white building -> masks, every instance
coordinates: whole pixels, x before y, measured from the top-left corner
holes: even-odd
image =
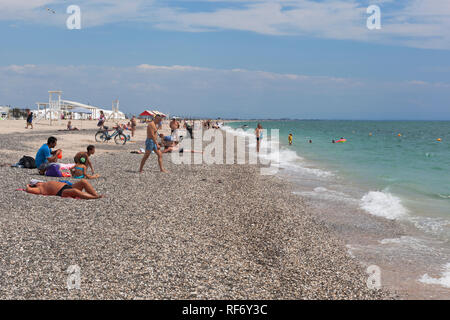
[[[10,108],[6,106],[0,106],[0,118],[5,119],[9,116],[8,115]]]
[[[71,113],[71,110],[81,108],[90,111],[91,114],[76,113],[71,114],[73,119],[86,119],[90,117],[97,120],[100,116],[100,111],[103,111],[107,119],[114,119],[121,120],[125,119],[125,114],[119,111],[118,107],[119,105],[117,100],[113,105],[112,110],[108,110],[93,106],[73,101],[61,99],[62,91],[49,91],[49,103],[37,103],[37,110],[32,110],[37,120],[42,119],[46,119],[59,120],[62,113]]]

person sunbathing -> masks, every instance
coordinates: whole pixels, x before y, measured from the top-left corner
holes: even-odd
[[[55,196],[76,198],[85,199],[96,199],[104,197],[98,194],[92,186],[87,180],[83,179],[82,180],[72,185],[62,182],[57,181],[39,182],[33,185],[29,184],[26,187],[26,192],[31,194],[40,195]]]
[[[178,152],[181,153],[203,153],[203,151],[189,150],[182,148],[180,148],[179,144],[176,140],[172,145],[168,146],[165,146],[164,150],[161,152],[164,153]]]

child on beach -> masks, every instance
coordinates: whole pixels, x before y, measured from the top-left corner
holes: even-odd
[[[289,145],[292,145],[293,140],[293,136],[291,132],[288,136],[288,139]]]
[[[95,173],[92,164],[89,157],[95,154],[95,146],[93,145],[89,145],[87,148],[87,152],[82,151],[77,153],[74,158],[74,162],[77,164],[79,163],[85,165],[86,167],[90,167],[91,170],[93,175],[95,175]],[[85,162],[81,162],[81,158],[85,158]]]
[[[84,163],[86,160],[84,157],[80,158],[80,163],[76,163],[76,164],[71,170],[72,177],[76,179],[84,179],[82,178],[91,179],[96,179],[100,177],[98,174],[90,175],[87,174],[87,168],[85,164]]]

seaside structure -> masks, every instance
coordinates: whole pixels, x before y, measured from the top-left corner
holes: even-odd
[[[100,111],[103,111],[105,115],[108,119],[113,119],[117,120],[121,119],[125,119],[125,114],[119,110],[119,101],[117,100],[113,102],[112,110],[108,110],[94,106],[74,101],[62,99],[62,91],[49,91],[49,103],[36,102],[37,110],[32,110],[35,112],[37,120],[44,119],[57,120],[61,119],[61,114],[72,113],[72,119],[82,119],[84,115],[89,113],[93,120],[100,117]],[[88,112],[81,113],[77,112],[80,108],[85,110]]]
[[[8,116],[10,108],[6,106],[0,106],[0,119],[6,119]]]

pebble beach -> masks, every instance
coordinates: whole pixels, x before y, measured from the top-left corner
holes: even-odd
[[[150,156],[141,175],[138,170],[142,155],[129,153],[144,146],[145,126],[139,125],[136,139],[122,147],[111,142],[100,144],[94,140],[95,129],[88,126],[80,132],[60,132],[48,125],[35,131],[2,133],[0,137],[0,265],[0,299],[299,299],[392,299],[393,293],[368,288],[365,268],[349,255],[343,242],[334,236],[326,226],[311,215],[301,196],[293,196],[290,184],[276,176],[262,176],[257,165],[189,165],[172,163],[170,155],[164,155],[164,165],[169,174],[160,173],[155,155]],[[77,141],[81,145],[95,144],[97,151],[91,161],[101,178],[89,181],[104,198],[95,200],[82,200],[32,195],[15,189],[22,188],[32,179],[53,180],[59,179],[39,176],[37,171],[9,167],[24,155],[35,156],[37,149],[52,135],[58,138],[58,147],[64,151],[62,163],[71,163],[76,150],[71,141]],[[79,265],[81,280],[80,289],[67,290],[68,267]]]

